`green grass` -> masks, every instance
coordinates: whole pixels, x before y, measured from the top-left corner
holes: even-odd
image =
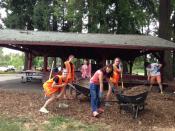
[[[18,121],[14,121],[14,120],[2,117],[0,117],[0,131],[24,131],[23,127],[22,126],[22,122]]]
[[[76,120],[72,118],[62,117],[64,116],[53,117],[46,121],[40,124],[35,123],[34,121],[29,119],[30,118],[22,118],[24,117],[16,118],[9,118],[2,116],[0,116],[0,131],[95,131],[108,130],[111,128],[110,126],[103,123],[98,123],[92,124],[84,123],[79,120]]]
[[[75,131],[73,130],[80,131],[97,131],[107,129],[107,127],[101,123],[99,125],[97,124],[93,124],[93,125],[82,123],[81,121],[75,120],[71,118],[67,118],[63,117],[59,116],[61,117],[55,117],[50,119],[46,125],[44,125],[44,130],[46,131],[50,130],[48,131],[60,131],[58,130],[65,131]]]
[[[144,69],[142,69],[136,68],[138,69],[133,69],[132,73],[140,75],[144,75]]]
[[[14,71],[10,71],[6,72],[0,71],[0,74],[16,74],[16,72]]]

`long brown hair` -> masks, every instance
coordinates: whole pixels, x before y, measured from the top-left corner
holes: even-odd
[[[103,72],[104,76],[108,78],[112,76],[113,74],[113,66],[114,65],[110,64],[108,65],[107,65],[101,68],[100,70]],[[106,68],[112,69],[111,70],[111,72],[107,73],[109,72],[106,72]]]

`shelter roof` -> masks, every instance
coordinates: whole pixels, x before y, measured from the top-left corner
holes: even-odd
[[[85,47],[91,47],[106,48],[104,47],[111,48],[117,48],[138,49],[164,49],[175,49],[175,43],[172,42],[158,37],[149,36],[141,35],[123,35],[103,34],[88,34],[72,33],[68,33],[54,32],[30,31],[16,30],[2,29],[4,30],[0,30],[0,44],[9,44],[38,45],[45,45],[64,46]]]
[[[56,32],[34,31],[16,30],[6,29],[2,29],[0,32],[0,46],[10,48],[27,52],[31,52],[33,54],[37,56],[43,56],[66,57],[70,54],[74,54],[78,58],[93,58],[100,59],[105,57],[106,58],[112,59],[118,56],[122,58],[127,60],[132,59],[138,56],[152,52],[167,50],[175,50],[175,43],[161,38],[151,36],[139,35],[128,35],[100,34],[96,34],[66,33]]]

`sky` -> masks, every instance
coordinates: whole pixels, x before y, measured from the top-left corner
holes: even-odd
[[[4,8],[0,8],[0,14],[1,18],[5,18],[7,16]],[[0,25],[1,23],[4,27],[4,25],[1,19],[0,20]]]
[[[22,52],[20,51],[15,50],[7,48],[3,48],[3,55],[7,55],[11,53],[16,54],[22,54]]]

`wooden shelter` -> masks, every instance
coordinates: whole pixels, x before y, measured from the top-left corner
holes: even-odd
[[[161,38],[151,36],[139,35],[127,35],[105,34],[88,34],[72,33],[50,32],[33,31],[17,30],[2,29],[0,32],[0,46],[18,50],[25,52],[28,54],[26,59],[28,60],[28,68],[31,68],[31,65],[33,56],[43,56],[45,61],[45,69],[47,66],[47,57],[59,57],[63,59],[67,58],[68,54],[74,54],[76,58],[89,58],[94,59],[98,61],[112,60],[118,56],[123,60],[129,61],[133,61],[137,57],[145,54],[157,52],[161,52],[165,50],[175,50],[175,43],[166,40]]]

